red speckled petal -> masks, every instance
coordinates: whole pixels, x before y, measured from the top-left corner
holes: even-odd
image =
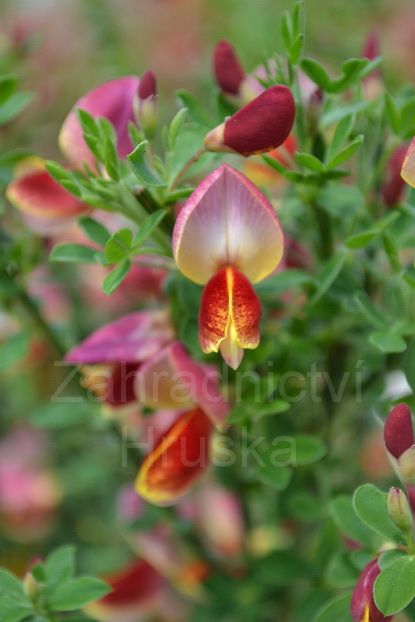
[[[199,408],[184,413],[163,436],[152,452],[148,454],[141,466],[135,485],[137,493],[148,501],[157,505],[170,505],[174,503],[182,496],[209,465],[210,440],[213,427],[208,417]]]

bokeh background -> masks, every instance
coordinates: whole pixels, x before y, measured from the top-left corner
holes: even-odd
[[[46,157],[58,157],[56,135],[66,113],[78,96],[107,79],[127,73],[141,73],[149,67],[157,74],[164,114],[174,107],[174,91],[179,88],[186,88],[207,97],[212,83],[211,68],[211,54],[214,44],[221,38],[229,39],[236,47],[247,69],[251,69],[275,52],[279,45],[279,16],[291,3],[287,0],[1,0],[0,5],[0,47],[8,47],[11,36],[17,54],[30,55],[21,66],[23,86],[37,92],[36,101],[20,119],[23,135],[18,136],[25,146],[33,146]],[[412,0],[306,0],[307,28],[306,52],[336,69],[342,59],[359,55],[366,35],[374,29],[380,34],[389,83],[403,79],[415,81],[415,7]],[[16,141],[16,127],[12,138]]]
[[[63,161],[57,145],[57,136],[63,120],[78,97],[108,79],[125,74],[140,74],[151,68],[157,75],[161,118],[167,121],[176,109],[174,92],[184,87],[203,100],[211,96],[213,81],[211,66],[212,50],[218,39],[226,38],[234,44],[248,72],[280,49],[279,22],[282,12],[292,4],[289,0],[0,0],[0,75],[12,69],[19,75],[21,88],[35,93],[33,101],[15,121],[1,129],[1,149],[27,148],[45,158]],[[52,464],[53,479],[25,482],[29,490],[39,484],[51,503],[53,527],[49,529],[48,516],[41,516],[46,535],[42,542],[42,532],[32,539],[27,531],[28,522],[0,538],[0,564],[21,573],[32,556],[67,541],[81,543],[80,563],[86,571],[100,573],[118,565],[130,553],[114,527],[115,506],[120,482],[133,479],[137,467],[132,463],[129,475],[122,471],[119,458],[119,440],[105,420],[63,406],[58,414],[48,405],[56,383],[52,352],[45,352],[45,344],[34,342],[30,346],[25,363],[10,370],[0,359],[0,433],[5,433],[0,448],[0,468],[15,454],[33,455],[47,475]],[[415,3],[411,0],[305,0],[307,23],[306,55],[313,56],[335,73],[344,59],[360,55],[366,38],[373,30],[378,33],[385,62],[384,77],[387,89],[399,83],[415,83]],[[78,334],[71,334],[73,343],[98,325],[98,312],[110,320],[126,310],[116,296],[103,308],[103,294],[92,291],[95,275],[84,270],[89,290],[84,293],[82,279],[75,284],[70,269],[61,268],[58,278],[66,282],[65,295],[41,275],[31,281],[32,294],[43,302],[52,323],[65,324],[71,306],[71,326],[77,326]],[[377,433],[367,437],[364,463],[360,464],[367,477],[380,479],[389,473],[381,447],[381,436]],[[32,420],[47,432],[27,439],[21,431],[11,432],[12,424]],[[0,341],[17,328],[0,315]],[[19,227],[19,235],[26,235],[23,247],[34,243]],[[7,224],[11,232],[16,225],[17,219],[14,215]],[[62,421],[78,424],[67,431]],[[59,521],[52,511],[59,508]],[[136,300],[131,299],[131,306],[136,309]]]

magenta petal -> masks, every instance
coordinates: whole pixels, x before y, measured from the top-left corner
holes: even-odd
[[[110,121],[114,127],[117,138],[117,147],[118,155],[123,158],[132,151],[133,147],[128,134],[128,123],[134,120],[134,101],[137,96],[140,80],[137,76],[127,76],[104,83],[78,100],[64,122],[59,135],[59,143],[62,151],[73,166],[80,169],[84,163],[92,168],[94,164],[94,159],[83,139],[83,133],[76,113],[77,109],[87,110],[94,118],[104,117]]]
[[[414,443],[413,427],[411,413],[409,408],[406,404],[402,403],[394,407],[387,417],[384,428],[384,439],[385,445],[389,453],[396,458],[400,458],[401,454],[411,447]]]
[[[154,355],[172,339],[173,335],[172,330],[165,317],[162,313],[149,311],[132,313],[102,327],[94,332],[66,355],[65,360],[69,362],[81,364],[113,363],[122,362],[128,363],[141,362]]]
[[[189,408],[196,403],[212,421],[219,427],[223,427],[229,408],[220,391],[217,371],[213,368],[196,362],[189,356],[181,344],[177,340],[155,356],[147,360],[140,368],[136,377],[136,397],[142,403],[153,408],[166,409],[180,409]]]
[[[364,619],[365,609],[369,608],[369,618],[370,622],[386,622],[393,619],[390,617],[385,617],[377,608],[374,601],[373,591],[374,583],[381,570],[380,569],[376,558],[364,568],[359,578],[352,596],[351,607],[353,622],[362,622]]]
[[[46,170],[42,169],[35,169],[17,178],[10,183],[7,190],[7,198],[12,204],[24,213],[39,219],[52,220],[65,220],[69,218],[74,218],[90,208],[80,201],[66,190],[54,180]]]

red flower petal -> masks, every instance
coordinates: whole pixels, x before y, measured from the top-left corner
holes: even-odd
[[[275,85],[266,90],[233,115],[222,124],[211,131],[205,138],[205,146],[212,151],[233,151],[245,156],[269,151],[279,146],[286,140],[292,129],[295,117],[295,104],[293,96],[289,88],[283,85]]]
[[[214,71],[218,85],[226,93],[233,95],[238,95],[240,86],[245,77],[245,73],[238,58],[234,48],[229,42],[222,40],[215,47],[213,60],[214,62]]]
[[[112,607],[117,607],[142,603],[152,598],[162,585],[164,581],[159,574],[146,562],[142,560],[137,560],[122,571],[107,579],[113,590],[113,591],[101,599],[98,603]]]
[[[387,449],[395,458],[399,458],[401,454],[411,447],[414,442],[414,437],[411,413],[409,408],[406,404],[402,403],[394,407],[388,416],[384,428],[384,441]]]
[[[258,326],[260,321],[261,311],[259,300],[248,279],[234,267],[224,267],[213,276],[204,289],[199,312],[199,337],[202,350],[207,353],[216,352],[220,349],[225,360],[232,368],[237,368],[243,356],[243,349],[247,348],[252,349],[257,347],[260,338]]]
[[[148,454],[141,466],[135,485],[137,492],[147,500],[158,505],[170,505],[185,493],[195,480],[209,464],[210,439],[213,427],[208,417],[199,408],[183,413],[162,437],[150,454]]]
[[[79,215],[90,209],[88,206],[80,201],[66,190],[53,179],[46,170],[34,170],[12,181],[8,187],[7,192],[7,198],[11,203],[23,212],[43,219],[61,219],[74,218]]]
[[[138,94],[140,99],[143,100],[147,99],[148,97],[155,96],[157,92],[156,79],[155,74],[150,70],[146,71],[141,78],[138,89]]]

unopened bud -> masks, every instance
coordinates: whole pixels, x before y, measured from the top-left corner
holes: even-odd
[[[398,464],[399,474],[403,482],[407,485],[415,486],[415,445],[413,445],[404,452],[401,455],[398,460]]]
[[[386,448],[391,455],[397,459],[414,444],[414,439],[412,419],[409,407],[406,404],[402,403],[394,407],[387,417],[384,428],[384,440]]]
[[[388,497],[388,512],[393,521],[402,531],[406,532],[410,531],[413,525],[413,519],[408,500],[405,494],[400,488],[392,487],[389,492]]]
[[[152,71],[146,71],[141,78],[138,89],[138,102],[137,119],[140,126],[148,138],[151,138],[155,133],[157,125],[157,87],[155,75]]]
[[[25,575],[23,579],[23,591],[29,600],[33,601],[38,593],[38,585],[36,580],[31,571],[28,571]]]
[[[241,85],[245,77],[245,73],[234,48],[229,42],[222,40],[215,46],[213,57],[213,62],[214,72],[218,85],[224,93],[233,96],[239,95]]]
[[[406,144],[397,148],[392,154],[388,161],[386,169],[386,180],[382,187],[382,196],[384,203],[388,206],[392,206],[396,204],[400,201],[403,191],[405,187],[405,183],[401,176],[401,171],[406,155],[408,145]]]
[[[290,89],[283,85],[277,85],[269,88],[221,124],[208,133],[205,139],[205,145],[208,150],[219,152],[235,152],[245,156],[266,152],[278,147],[286,140],[293,126],[295,115],[295,103]]]

